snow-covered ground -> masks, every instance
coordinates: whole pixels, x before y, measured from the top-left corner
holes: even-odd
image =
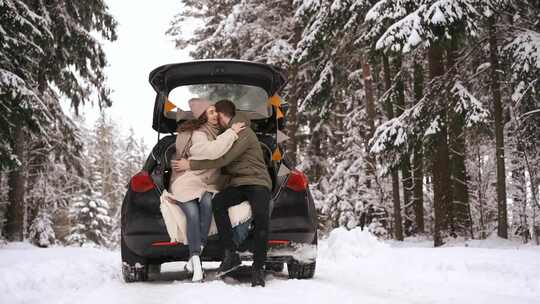
[[[379,303],[535,303],[540,304],[540,248],[496,239],[455,244],[442,248],[430,248],[430,242],[417,240],[402,242],[379,242],[369,234],[358,229],[350,231],[339,229],[333,231],[327,239],[320,241],[318,262],[315,278],[311,280],[288,280],[286,273],[267,275],[267,288],[251,288],[248,276],[235,279],[230,278],[202,283],[190,283],[182,269],[183,263],[163,264],[162,273],[150,282],[125,284],[121,278],[119,252],[90,248],[69,248],[61,247],[40,249],[24,243],[13,243],[0,247],[0,303],[97,303],[239,303]],[[217,268],[216,262],[203,266],[207,268]]]

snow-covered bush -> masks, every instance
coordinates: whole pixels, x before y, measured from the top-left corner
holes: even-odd
[[[34,243],[41,247],[48,247],[55,244],[56,240],[55,233],[53,229],[53,223],[51,217],[51,213],[43,210],[39,210],[38,214],[32,223],[29,229],[29,239]]]

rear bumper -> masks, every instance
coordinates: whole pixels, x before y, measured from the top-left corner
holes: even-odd
[[[294,260],[304,263],[309,263],[315,261],[317,254],[317,245],[315,239],[316,233],[289,233],[285,234],[270,234],[267,255],[267,261],[272,262],[288,262]],[[143,258],[159,262],[182,261],[189,259],[189,246],[182,244],[156,244],[158,239],[157,236],[143,235],[129,235],[125,237],[127,246]],[[220,261],[222,252],[221,244],[216,239],[210,240],[201,257],[205,261]],[[254,257],[250,249],[240,253],[242,260],[251,261]]]
[[[295,243],[290,243],[287,245],[269,246],[267,254],[267,262],[281,262],[285,263],[293,261],[293,260],[302,263],[312,263],[316,261],[317,255],[317,244]],[[249,261],[253,260],[253,254],[250,252],[241,252],[240,255],[242,260]]]
[[[299,232],[296,231],[292,232],[279,232],[281,233],[271,232],[268,236],[268,240],[285,240],[291,243],[311,244],[315,243],[316,233],[315,231],[305,231]]]

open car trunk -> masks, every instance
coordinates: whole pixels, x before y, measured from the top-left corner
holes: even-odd
[[[277,188],[278,180],[277,176],[281,162],[272,160],[272,153],[278,149],[277,138],[277,130],[284,127],[284,119],[277,116],[276,109],[268,103],[269,98],[277,94],[286,84],[286,79],[284,71],[270,65],[236,60],[202,60],[183,63],[165,65],[155,69],[150,73],[149,80],[156,93],[153,121],[153,127],[157,132],[173,134],[179,122],[194,118],[188,107],[182,107],[183,102],[185,106],[189,97],[201,97],[209,99],[214,102],[224,98],[232,100],[237,106],[237,111],[245,114],[251,121],[251,126],[257,135],[262,146],[264,155],[273,183],[273,189]],[[157,186],[164,190],[168,185],[170,174],[170,160],[174,153],[174,140],[165,138],[156,145],[159,151],[152,153],[156,158],[157,172],[153,175],[162,184]],[[153,172],[155,168],[146,168],[149,172]],[[181,94],[173,94],[179,90]]]
[[[165,65],[155,69],[150,73],[149,80],[156,93],[152,128],[160,133],[173,133],[176,128],[177,122],[176,114],[169,113],[171,109],[170,105],[169,94],[174,90],[180,87],[186,87],[192,85],[225,85],[251,87],[257,88],[267,96],[266,98],[271,97],[286,85],[286,79],[284,72],[275,67],[269,65],[243,61],[233,60],[203,60],[183,63]],[[266,128],[260,123],[275,123],[275,112],[274,115],[274,120],[264,120],[259,123],[258,128]],[[188,111],[183,111],[184,119],[189,119],[191,113]],[[265,118],[269,118],[270,114],[265,117],[253,117],[260,119]],[[215,98],[208,98],[215,102]]]

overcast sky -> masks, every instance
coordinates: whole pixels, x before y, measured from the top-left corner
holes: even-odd
[[[151,70],[164,64],[187,61],[191,60],[187,52],[175,49],[174,44],[165,33],[174,15],[181,11],[181,0],[164,0],[156,1],[134,0],[129,1],[121,0],[107,0],[110,11],[119,23],[118,30],[118,40],[104,45],[107,56],[108,66],[105,70],[107,77],[107,84],[113,91],[112,95],[113,105],[106,110],[121,128],[125,135],[130,126],[134,128],[135,132],[138,137],[142,136],[149,149],[154,145],[157,139],[157,134],[152,128],[152,117],[155,94],[148,81],[148,76]],[[99,114],[99,110],[97,106],[85,106],[83,110],[88,125],[92,126]]]

